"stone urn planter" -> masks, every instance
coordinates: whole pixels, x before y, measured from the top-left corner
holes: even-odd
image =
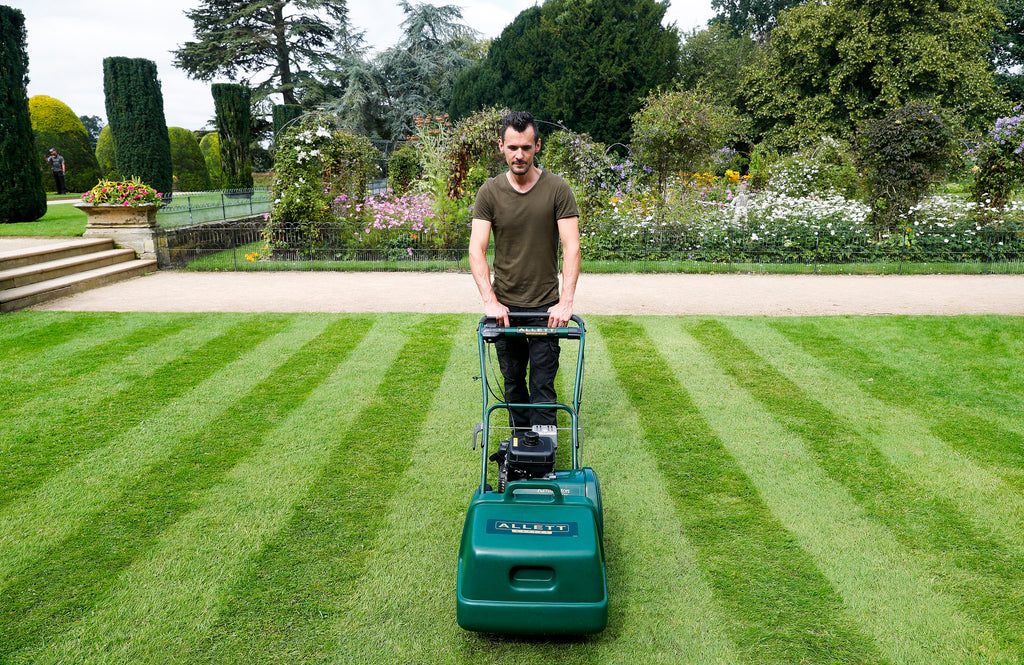
[[[110,238],[117,245],[133,249],[140,259],[157,259],[155,238],[159,230],[156,220],[156,213],[159,206],[154,204],[147,204],[135,206],[127,206],[112,204],[95,204],[79,203],[74,206],[87,214],[87,226],[83,238]]]

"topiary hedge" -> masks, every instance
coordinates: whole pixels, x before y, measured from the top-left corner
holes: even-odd
[[[38,158],[39,167],[44,174],[43,182],[48,191],[55,191],[55,184],[50,174],[49,164],[45,161],[52,147],[64,158],[66,166],[65,182],[68,192],[88,192],[101,178],[101,171],[88,134],[80,118],[65,104],[59,100],[45,95],[36,95],[29,99],[29,107]]]
[[[212,189],[222,189],[224,186],[224,180],[221,157],[219,135],[215,132],[211,132],[204,135],[198,144],[204,157],[211,182]]]
[[[169,195],[173,188],[171,152],[156,64],[149,60],[139,58],[109,57],[104,60],[104,87],[107,115],[115,139],[117,167],[126,178],[136,176],[158,191]]]
[[[168,127],[168,133],[171,145],[172,160],[175,183],[178,190],[187,192],[204,191],[210,190],[212,186],[205,159],[194,134],[189,130],[178,127]]]
[[[102,180],[111,181],[124,180],[117,167],[116,160],[116,148],[112,131],[109,125],[105,125],[102,129],[98,138],[95,152],[101,174]]]
[[[26,47],[26,34],[24,17],[21,11],[0,5],[0,157],[0,223],[35,221],[44,215],[47,207],[41,172],[38,165],[26,91],[28,62]]]

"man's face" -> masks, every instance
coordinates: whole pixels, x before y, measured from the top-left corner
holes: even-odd
[[[534,158],[541,145],[532,127],[528,126],[524,132],[518,132],[512,127],[507,128],[503,140],[499,142],[499,146],[513,175],[525,175],[533,165]]]

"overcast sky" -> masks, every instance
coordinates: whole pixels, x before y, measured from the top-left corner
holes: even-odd
[[[156,62],[161,83],[167,124],[195,130],[207,125],[214,113],[209,83],[192,81],[172,65],[171,51],[193,38],[192,23],[183,12],[199,5],[199,0],[0,0],[24,12],[28,37],[29,71],[29,95],[53,96],[71,107],[76,115],[96,115],[106,120],[103,92],[102,62],[105,57],[120,56],[149,59]],[[404,15],[395,0],[348,0],[350,21],[355,30],[365,30],[367,42],[376,50],[382,50],[398,42]],[[539,3],[535,0],[434,0],[432,5],[452,4],[462,8],[464,23],[486,37],[496,37],[522,10]],[[703,25],[713,16],[709,0],[674,0],[667,13],[666,24],[674,23],[684,32]]]

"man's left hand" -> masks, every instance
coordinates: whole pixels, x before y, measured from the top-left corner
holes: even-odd
[[[548,309],[549,316],[548,327],[562,327],[566,326],[572,316],[572,303],[566,303],[560,302]]]

